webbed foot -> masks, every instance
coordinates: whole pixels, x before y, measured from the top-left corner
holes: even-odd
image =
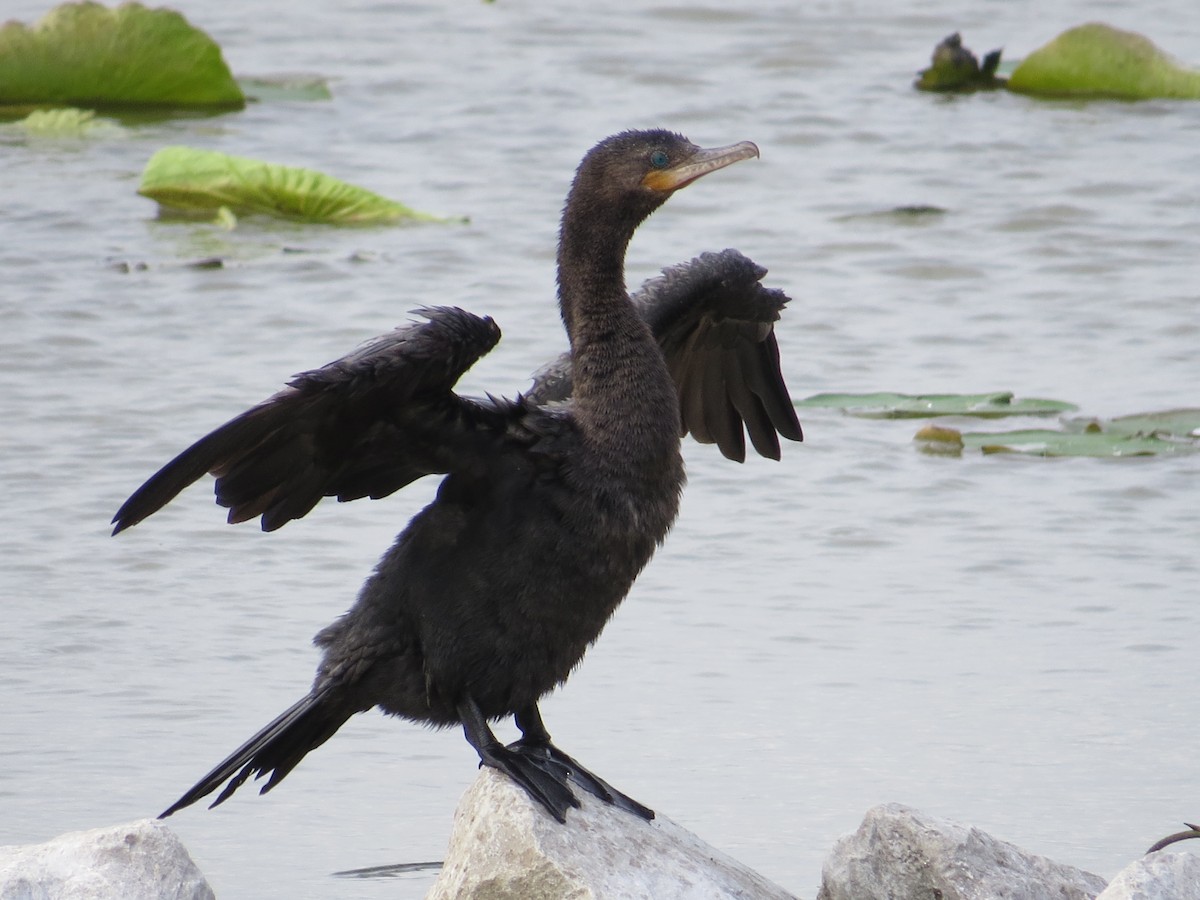
[[[601,800],[647,820],[655,819],[654,811],[614,788],[547,740],[532,739],[524,737],[508,745],[506,749],[523,758],[531,765],[564,784],[567,779]]]
[[[497,742],[494,746],[486,746],[479,751],[481,764],[490,766],[502,772],[523,788],[531,797],[539,803],[560,823],[565,823],[567,809],[580,807],[580,802],[568,786],[566,774],[562,769],[544,765],[536,758],[509,747],[504,747]]]
[[[570,789],[565,772],[561,768],[547,767],[527,754],[505,747],[496,739],[478,705],[470,697],[465,697],[457,706],[466,738],[479,755],[480,765],[487,765],[504,773],[521,787],[559,822],[565,823],[567,809],[580,807],[579,800]]]

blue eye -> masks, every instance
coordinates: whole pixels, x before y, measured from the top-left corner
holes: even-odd
[[[650,162],[651,166],[657,169],[665,168],[669,162],[669,156],[664,150],[654,150],[650,156]]]

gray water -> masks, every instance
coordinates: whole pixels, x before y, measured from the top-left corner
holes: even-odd
[[[237,115],[152,122],[87,142],[0,135],[0,485],[2,489],[0,679],[0,845],[152,815],[307,688],[316,660],[309,637],[347,607],[374,561],[435,486],[423,483],[383,502],[325,505],[274,535],[225,526],[206,483],[118,540],[108,537],[108,518],[133,488],[194,438],[272,392],[288,375],[335,358],[425,303],[452,303],[497,317],[506,338],[463,387],[511,394],[565,342],[553,303],[555,222],[577,158],[601,136],[629,127],[665,125],[708,145],[754,139],[763,157],[717,174],[676,197],[637,234],[629,261],[631,284],[702,250],[738,246],[795,298],[778,330],[787,378],[797,398],[820,391],[993,391],[1066,399],[1096,417],[1199,404],[1200,104],[1039,101],[1004,94],[934,97],[908,87],[936,41],[960,28],[974,50],[1022,55],[1071,25],[1098,18],[1146,33],[1180,58],[1200,63],[1200,22],[1191,3],[1014,3],[654,4],[573,2],[256,4],[216,1],[183,8],[219,41],[238,75],[309,72],[331,79],[332,103],[261,103]],[[802,896],[815,894],[822,856],[874,804],[894,800],[979,826],[1029,849],[1109,876],[1200,810],[1200,714],[1194,671],[1199,637],[1197,459],[1071,460],[920,456],[910,442],[920,422],[871,422],[813,410],[782,462],[728,463],[712,447],[687,446],[690,481],[679,525],[583,665],[543,709],[557,742],[622,788]],[[355,719],[265,798],[246,790],[216,812],[193,807],[171,820],[223,898],[419,897],[433,877],[333,878],[338,870],[441,859],[457,799],[475,775],[475,756],[463,740],[371,714]],[[317,168],[426,210],[470,216],[470,225],[343,230],[246,219],[232,233],[207,224],[163,222],[134,188],[152,152],[177,142]],[[946,213],[912,219],[887,213],[900,205],[935,205]],[[45,7],[11,0],[4,13],[29,22]],[[188,267],[216,255],[224,269]]]

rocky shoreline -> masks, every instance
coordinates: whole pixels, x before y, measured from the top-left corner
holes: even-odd
[[[443,869],[426,900],[565,900],[569,898],[654,898],[658,900],[784,900],[795,897],[661,815],[649,824],[582,794],[582,808],[571,812],[567,826],[557,825],[505,778],[485,768],[461,800]],[[972,827],[946,821],[896,803],[871,808],[857,831],[838,840],[825,861],[817,900],[1200,900],[1200,856],[1180,846],[1152,853],[1133,862],[1111,880],[1038,856]],[[213,900],[215,894],[177,836],[163,823],[153,819],[63,835],[43,844],[0,847],[0,900]]]

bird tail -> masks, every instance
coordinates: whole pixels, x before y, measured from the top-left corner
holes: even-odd
[[[358,709],[346,703],[341,693],[328,688],[310,694],[281,714],[237,749],[159,816],[165,818],[213,792],[228,778],[228,783],[210,807],[214,807],[225,801],[252,775],[258,777],[272,773],[259,793],[266,793],[287,775],[307,754],[330,738]]]

